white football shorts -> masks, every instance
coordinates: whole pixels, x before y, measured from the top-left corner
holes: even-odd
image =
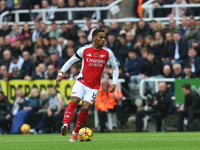
[[[72,88],[72,91],[71,96],[75,96],[78,97],[84,101],[87,101],[91,103],[92,105],[96,97],[98,90],[96,89],[92,89],[86,86],[80,82],[76,80]]]

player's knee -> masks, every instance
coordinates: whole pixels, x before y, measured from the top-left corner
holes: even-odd
[[[85,112],[89,111],[90,107],[91,106],[86,105],[84,106],[83,107],[82,105],[81,110]]]
[[[80,99],[75,97],[72,97],[71,100],[72,101],[78,105],[79,105]]]

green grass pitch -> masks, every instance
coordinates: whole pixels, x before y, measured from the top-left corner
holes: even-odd
[[[170,132],[164,133],[134,133],[136,132],[128,133],[119,133],[94,133],[92,141],[88,142],[81,142],[79,141],[75,143],[69,143],[70,134],[67,134],[67,136],[62,136],[58,134],[31,135],[0,135],[0,150],[91,150],[148,150],[200,150],[200,132],[189,132],[191,133],[186,132],[178,133],[174,132],[168,133]]]

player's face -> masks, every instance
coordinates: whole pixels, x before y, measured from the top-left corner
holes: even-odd
[[[94,43],[98,49],[99,48],[100,48],[104,46],[105,44],[105,33],[103,32],[99,32],[94,38]]]

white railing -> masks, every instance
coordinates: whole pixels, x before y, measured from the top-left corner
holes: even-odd
[[[175,78],[159,78],[155,79],[157,78],[151,78],[153,79],[149,78],[147,79],[145,79],[141,80],[139,88],[139,92],[142,99],[146,99],[146,96],[144,95],[145,91],[145,82],[155,82],[155,92],[158,92],[159,88],[158,84],[160,83],[158,82],[174,82],[175,80]]]
[[[72,17],[73,12],[79,12],[84,11],[82,12],[91,11],[95,11],[96,13],[96,17],[95,22],[97,22],[101,17],[101,11],[107,11],[109,10],[120,3],[123,0],[117,0],[107,6],[103,7],[92,7],[78,8],[80,7],[74,8],[59,8],[55,10],[52,11],[55,12],[60,12],[58,11],[67,12],[68,14],[68,20],[73,19],[73,15]],[[42,13],[42,22],[49,24],[52,22],[50,21],[48,21],[46,17],[46,13],[50,12],[49,11],[49,9],[39,9],[35,10],[33,9],[31,10],[18,10],[12,11],[12,14],[14,14],[15,22],[16,22],[20,25],[23,25],[25,22],[20,21],[19,16],[20,14],[35,13]],[[0,15],[0,27],[2,26],[3,18],[10,13],[8,12],[10,11],[6,11]],[[85,20],[75,20],[74,22],[78,24],[81,23],[85,23]],[[67,20],[62,20],[64,21],[56,21],[56,23],[63,23],[63,22],[67,23]],[[29,22],[27,22],[31,25],[35,22],[31,21]],[[12,24],[11,22],[10,24]]]
[[[176,16],[172,18],[175,20],[176,20],[176,24],[179,25],[180,23],[181,17],[179,15],[179,11],[178,9],[183,7],[186,8],[193,8],[191,7],[195,8],[194,7],[200,8],[200,4],[172,4],[170,5],[168,4],[160,6],[154,8],[152,4],[150,4],[156,0],[150,0],[148,1],[142,5],[142,8],[147,11],[147,12],[149,16],[147,17],[151,20],[157,20],[157,19],[163,21],[167,21],[171,18],[163,17],[157,17],[155,18],[153,15],[153,10],[157,8],[161,8],[165,9],[170,8],[175,8]],[[195,17],[195,19],[199,19],[199,17]]]

